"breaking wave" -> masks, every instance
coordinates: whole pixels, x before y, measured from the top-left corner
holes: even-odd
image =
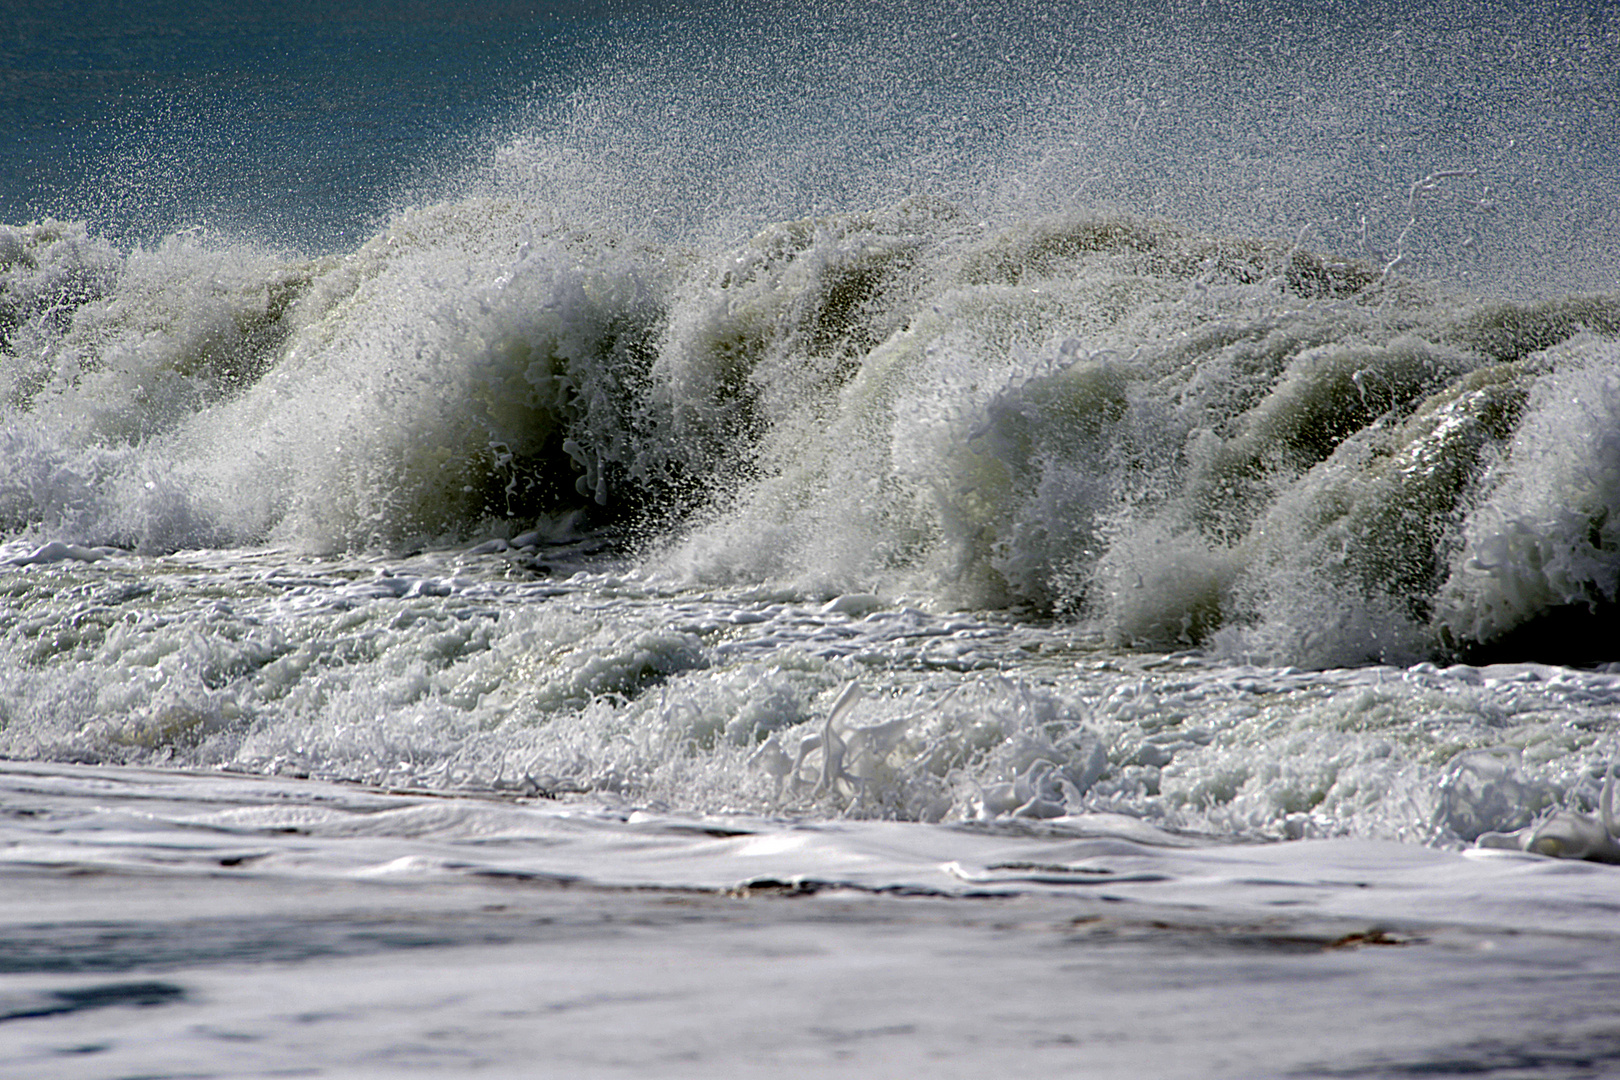
[[[1236,657],[1319,666],[1440,657],[1568,657],[1620,598],[1620,296],[1593,294],[1521,302],[1466,298],[1368,262],[1323,256],[1304,244],[1210,235],[1161,221],[1087,212],[985,223],[937,199],[777,224],[736,245],[660,245],[604,230],[566,230],[534,205],[487,195],[411,209],[352,253],[303,260],[211,235],[185,234],[123,254],[80,225],[49,221],[0,232],[1,427],[0,524],[8,535],[152,551],[275,543],[322,551],[451,543],[518,533],[571,514],[628,538],[658,576],[699,583],[779,582],[808,593],[916,595],[937,606],[999,607],[1090,622],[1116,645],[1205,646]]]

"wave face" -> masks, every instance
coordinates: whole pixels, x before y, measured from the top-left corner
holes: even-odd
[[[937,602],[1093,619],[1113,642],[1162,648],[1207,645],[1252,658],[1329,665],[1488,650],[1550,617],[1593,618],[1615,603],[1620,585],[1620,295],[1599,294],[1526,302],[1468,300],[1284,242],[1224,238],[1130,218],[1079,214],[986,225],[934,200],[778,225],[720,251],[657,246],[611,234],[551,231],[524,205],[486,197],[415,209],[350,255],[292,262],[253,249],[184,237],[124,257],[79,228],[49,224],[7,231],[15,289],[8,330],[6,530],[147,551],[284,543],[322,550],[417,544],[528,530],[538,517],[576,512],[642,527],[659,572],[708,583],[786,582],[805,591],[919,593]]]
[[[682,21],[625,14],[585,75],[531,92],[409,194],[362,245],[310,255],[199,227],[129,245],[88,223],[42,219],[0,230],[0,528],[6,536],[154,552],[276,544],[314,551],[409,548],[517,533],[570,519],[616,530],[655,575],[674,582],[786,585],[808,593],[867,593],[1086,621],[1113,643],[1315,666],[1447,657],[1584,659],[1620,597],[1620,395],[1612,168],[1556,133],[1572,100],[1600,125],[1617,104],[1595,90],[1614,52],[1613,13],[1472,8],[1417,18],[1323,8],[1272,20],[1165,3],[1160,18],[1052,12],[1029,5],[923,16],[890,3],[859,14],[702,9]]]

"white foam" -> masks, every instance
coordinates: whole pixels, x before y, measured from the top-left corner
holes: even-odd
[[[1485,493],[1467,521],[1449,582],[1441,597],[1443,622],[1458,636],[1480,639],[1507,630],[1546,610],[1563,605],[1593,605],[1620,601],[1620,458],[1620,383],[1613,370],[1620,351],[1612,341],[1575,342],[1548,358],[1555,369],[1537,383],[1511,445],[1485,484]]]
[[[1285,246],[1088,213],[991,224],[933,199],[767,227],[750,241],[700,250],[660,248],[605,231],[563,231],[539,206],[486,195],[408,209],[352,255],[309,261],[191,234],[127,256],[104,295],[85,297],[65,331],[30,321],[59,372],[7,415],[0,515],[16,536],[151,552],[272,542],[318,551],[458,543],[485,555],[583,534],[606,513],[640,520],[657,535],[645,570],[657,581],[784,588],[798,595],[916,597],[923,607],[1012,607],[1089,621],[1112,642],[1162,648],[1215,646],[1225,657],[1319,666],[1467,655],[1558,606],[1613,602],[1620,587],[1604,530],[1615,520],[1609,341],[1588,335],[1507,363],[1498,358],[1610,316],[1604,297],[1511,309],[1401,283],[1399,317],[1388,308],[1396,285]]]

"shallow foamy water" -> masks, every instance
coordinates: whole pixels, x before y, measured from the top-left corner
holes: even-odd
[[[940,826],[655,813],[591,801],[431,796],[304,781],[14,763],[0,773],[6,804],[32,807],[4,823],[0,1035],[18,1075],[99,1076],[116,1071],[264,1075],[305,1068],[375,1076],[444,1068],[517,1074],[541,1066],[587,1075],[844,1074],[851,1068],[956,1073],[1019,1066],[1107,1076],[1377,1076],[1452,1071],[1558,1076],[1602,1070],[1616,1055],[1605,1006],[1616,982],[1613,869],[1505,851],[1453,854],[1410,845],[1344,840],[1234,846],[1165,833],[1134,819],[1095,813],[1030,824]]]

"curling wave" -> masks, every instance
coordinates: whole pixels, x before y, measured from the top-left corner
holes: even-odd
[[[1569,652],[1620,603],[1620,296],[1574,296],[1522,303],[1464,298],[1295,244],[1205,235],[1167,223],[1098,214],[977,222],[947,203],[914,198],[884,209],[774,224],[737,246],[660,246],[601,230],[567,230],[548,211],[520,200],[484,197],[417,207],[351,254],[304,260],[196,233],[123,254],[78,225],[47,222],[0,231],[1,528],[9,536],[152,551],[281,543],[319,550],[415,546],[524,532],[539,519],[583,511],[596,526],[630,527],[651,572],[679,582],[778,582],[814,594],[865,592],[1087,620],[1117,645],[1210,647],[1233,656],[1320,666],[1428,657],[1608,659]]]

